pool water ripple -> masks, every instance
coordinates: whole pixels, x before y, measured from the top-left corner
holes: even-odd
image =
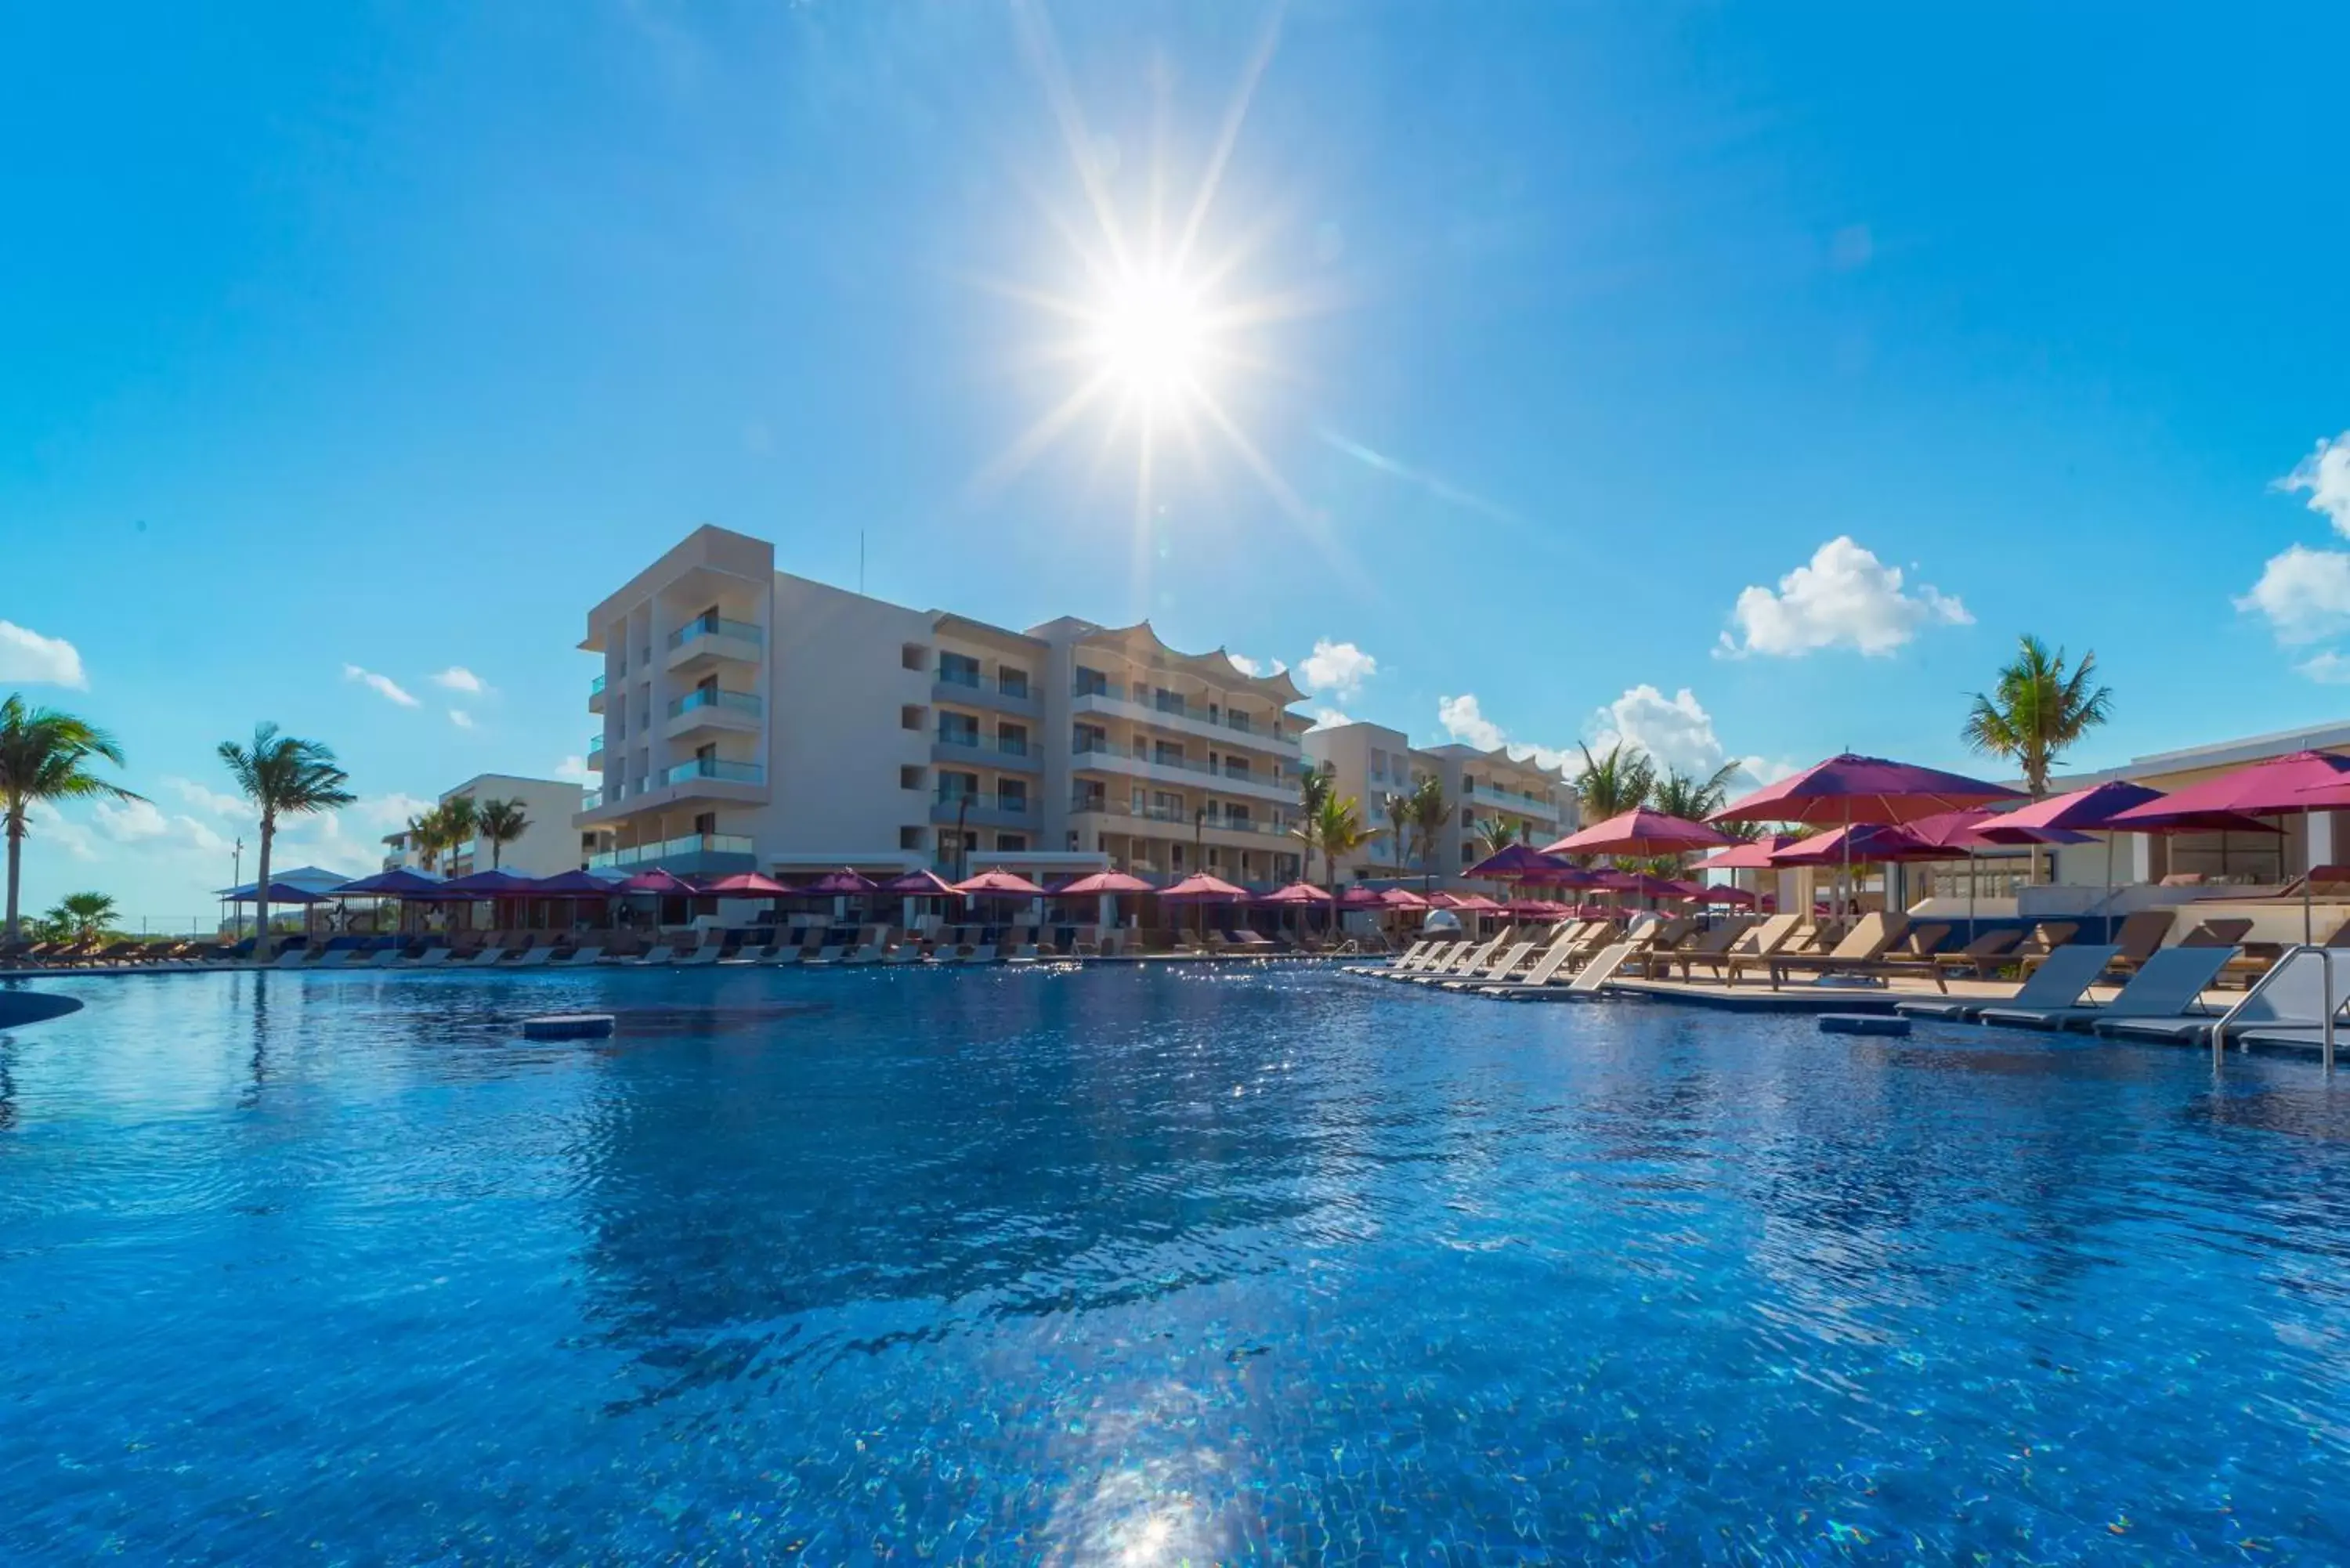
[[[153,976],[66,982],[86,1011],[0,1040],[0,1550],[15,1560],[190,1563],[1115,1561],[2336,1563],[2350,1559],[2350,1098],[2297,1062],[2236,1063],[2218,1084],[2194,1054],[1931,1028],[1905,1042],[1830,1040],[1804,1024],[1625,1005],[1508,1009],[1319,974],[1235,966],[1173,971]],[[514,1038],[529,1012],[618,1011],[614,1041],[550,1047]]]

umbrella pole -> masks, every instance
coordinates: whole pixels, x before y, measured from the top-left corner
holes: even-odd
[[[2304,811],[2304,857],[2305,867],[2302,898],[2304,928],[2303,946],[2311,945],[2313,940],[2312,911],[2312,887],[2316,862],[2314,843],[2314,826],[2309,820],[2309,814]]]
[[[2102,912],[2106,920],[2106,940],[2110,941],[2114,925],[2114,912],[2112,907],[2115,896],[2114,841],[2116,836],[2109,831],[2107,835],[2107,847],[2105,899]]]

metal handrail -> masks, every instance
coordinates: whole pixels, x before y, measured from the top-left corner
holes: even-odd
[[[2230,1026],[2251,1003],[2282,976],[2293,961],[2303,953],[2316,953],[2323,966],[2323,993],[2327,1004],[2333,1002],[2334,949],[2298,943],[2286,949],[2253,985],[2216,1021],[2211,1031],[2213,1069],[2218,1070],[2223,1063],[2226,1033]],[[2324,1073],[2330,1074],[2334,1069],[2335,1050],[2336,1008],[2329,1004],[2321,1022],[2322,1059]]]

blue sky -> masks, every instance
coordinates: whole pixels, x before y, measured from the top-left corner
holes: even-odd
[[[0,680],[114,728],[154,809],[41,823],[26,869],[29,901],[93,885],[156,917],[204,911],[237,826],[211,748],[265,717],[337,747],[366,800],[291,852],[359,868],[409,803],[482,770],[552,774],[585,749],[584,608],[700,522],[771,536],[785,568],[853,585],[862,532],[870,592],[1020,625],[1070,612],[1313,671],[1323,707],[1412,732],[1545,747],[1627,732],[1673,761],[1798,764],[1845,746],[1960,766],[1962,703],[2024,629],[2098,655],[2118,706],[2079,763],[2341,716],[2350,671],[2350,355],[2337,109],[2291,67],[2350,47],[2350,13],[2320,5],[2206,13],[2107,6],[1091,6],[610,4],[571,6],[20,6],[0,15],[0,136],[36,153],[0,163]],[[1184,278],[1218,325],[1200,403],[1164,406],[1147,491],[1136,421],[1097,400],[1024,462],[1024,433],[1094,374],[1063,308],[1097,306],[1107,213],[1129,258],[1166,257],[1211,168],[1221,168]]]

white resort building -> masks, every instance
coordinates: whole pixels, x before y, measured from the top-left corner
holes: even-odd
[[[492,800],[514,800],[521,805],[527,825],[523,834],[494,851],[487,840],[477,836],[469,843],[441,853],[432,870],[450,878],[498,867],[523,877],[547,877],[581,867],[588,857],[574,823],[585,791],[577,783],[492,774],[479,775],[440,794],[439,804],[460,796],[470,797],[477,807]],[[384,836],[383,869],[423,870],[423,857],[404,828]]]
[[[1285,676],[1246,676],[1220,651],[1190,655],[1167,647],[1147,625],[1111,629],[1069,617],[1018,631],[947,611],[911,609],[776,570],[769,542],[703,526],[589,611],[581,649],[602,657],[587,704],[603,722],[587,753],[604,782],[582,801],[575,823],[589,843],[589,868],[625,870],[657,865],[681,874],[932,868],[948,877],[998,865],[1033,875],[1110,867],[1160,877],[1205,869],[1238,882],[1278,883],[1300,873],[1300,844],[1291,836],[1305,720],[1288,710],[1302,695]]]
[[[1577,825],[1573,792],[1560,772],[1508,756],[1503,748],[1485,753],[1460,742],[1414,749],[1404,733],[1373,723],[1358,722],[1313,730],[1303,740],[1307,763],[1328,774],[1338,794],[1357,798],[1366,828],[1385,829],[1366,845],[1341,874],[1378,877],[1429,875],[1440,879],[1457,878],[1462,869],[1483,857],[1478,829],[1494,820],[1536,847],[1572,832]],[[1392,795],[1407,795],[1430,777],[1438,781],[1448,806],[1448,829],[1436,836],[1431,855],[1420,855],[1391,829],[1385,802]]]

